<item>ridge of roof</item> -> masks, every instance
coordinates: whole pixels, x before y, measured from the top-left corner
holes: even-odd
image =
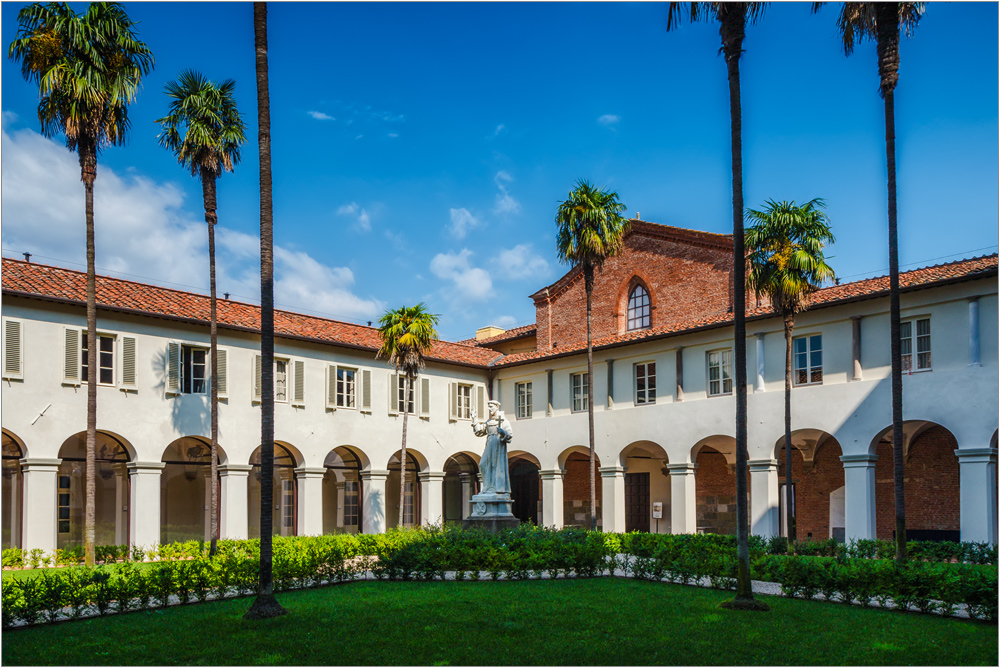
[[[210,299],[207,295],[108,276],[97,275],[98,306],[104,309],[192,322],[208,322],[210,315]],[[68,303],[85,303],[86,272],[8,258],[3,258],[2,284],[3,292]],[[378,330],[367,326],[275,308],[275,335],[287,338],[310,340],[377,352],[381,345]],[[427,356],[427,360],[487,368],[496,351],[485,351],[476,347],[435,339]],[[260,332],[260,306],[234,300],[217,299],[217,320],[220,327],[245,331]]]
[[[526,337],[536,332],[536,323],[525,325],[507,330],[500,334],[480,340],[472,339],[474,345],[481,346],[493,343],[498,343],[521,338]]]
[[[900,274],[900,290],[906,292],[998,274],[998,255],[994,253],[911,270]],[[732,325],[734,315],[728,311],[683,321],[677,321],[653,328],[606,336],[592,342],[593,349],[608,348]],[[833,306],[860,300],[881,297],[889,293],[889,276],[879,276],[822,288],[809,295],[808,308]],[[575,343],[567,347],[541,351],[514,353],[494,362],[491,366],[498,367],[522,364],[543,359],[567,356],[586,350],[586,341]],[[778,315],[769,307],[746,308],[747,320],[760,320]]]

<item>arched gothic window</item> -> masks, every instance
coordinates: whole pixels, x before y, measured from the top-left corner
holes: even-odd
[[[642,285],[636,285],[629,296],[627,315],[627,330],[629,331],[647,328],[651,327],[650,306],[650,298],[648,293]]]

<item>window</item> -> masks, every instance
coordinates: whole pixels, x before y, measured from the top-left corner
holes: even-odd
[[[114,385],[114,337],[98,335],[98,385]],[[81,360],[81,382],[88,382],[89,375],[88,360],[88,338],[87,331],[82,331]]]
[[[186,345],[182,347],[182,393],[191,394],[205,394],[207,390],[207,366],[208,350]]]
[[[414,526],[415,509],[414,486],[414,482],[406,481],[405,484],[403,513],[403,526]]]
[[[577,373],[571,374],[571,390],[572,412],[588,410],[589,404],[589,384],[586,372]]]
[[[930,318],[926,318],[900,322],[900,335],[902,371],[908,373],[931,370],[931,339]],[[913,338],[914,328],[916,332],[916,360],[914,365],[913,344]]]
[[[719,351],[708,352],[709,387],[709,396],[718,396],[732,393],[732,350],[721,350]]]
[[[337,367],[336,376],[336,406],[344,408],[356,408],[356,369]]]
[[[359,498],[358,481],[345,481],[344,494],[344,526],[357,526],[359,522]]]
[[[287,393],[288,385],[288,363],[284,360],[275,360],[274,365],[274,398],[275,402],[287,403],[288,397]]]
[[[416,382],[411,380],[408,400],[406,403],[406,408],[404,408],[404,400],[406,377],[405,375],[398,376],[397,399],[397,411],[401,413],[405,410],[411,414],[415,414],[415,404]]]
[[[515,383],[516,403],[516,415],[518,419],[527,419],[532,417],[532,382]]]
[[[472,401],[472,386],[459,383],[457,389],[457,417],[460,419],[471,419]]]
[[[294,520],[294,481],[290,480],[282,480],[282,492],[283,496],[282,503],[282,527],[289,530],[293,528]]]
[[[636,285],[629,297],[627,315],[627,331],[647,328],[651,327],[650,306],[650,298],[648,293],[642,285]]]
[[[634,365],[635,373],[635,404],[640,405],[651,404],[655,403],[656,393],[655,363],[651,362],[639,363]]]
[[[822,335],[813,335],[793,339],[794,365],[794,381],[795,385],[821,384],[823,379],[822,356]]]
[[[70,488],[70,476],[66,475],[59,475],[59,482],[58,507],[58,531],[61,535],[70,533],[70,507],[71,503]]]

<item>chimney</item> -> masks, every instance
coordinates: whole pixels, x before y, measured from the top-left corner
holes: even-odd
[[[476,332],[476,339],[477,341],[493,337],[503,333],[507,330],[503,329],[492,325],[480,328]]]
[[[224,299],[228,300],[230,295],[230,293],[226,292],[224,294]]]
[[[30,263],[30,258],[32,254],[27,252],[24,252],[23,254],[25,261]]]

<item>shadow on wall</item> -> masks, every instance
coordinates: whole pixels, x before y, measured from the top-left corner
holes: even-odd
[[[209,438],[211,422],[210,395],[204,394],[167,394],[167,353],[164,349],[153,356],[151,364],[152,370],[157,381],[155,389],[170,400],[170,420],[175,433],[179,436],[186,436],[197,435]],[[220,400],[220,406],[224,404],[226,400]],[[222,436],[220,419],[220,441]]]

